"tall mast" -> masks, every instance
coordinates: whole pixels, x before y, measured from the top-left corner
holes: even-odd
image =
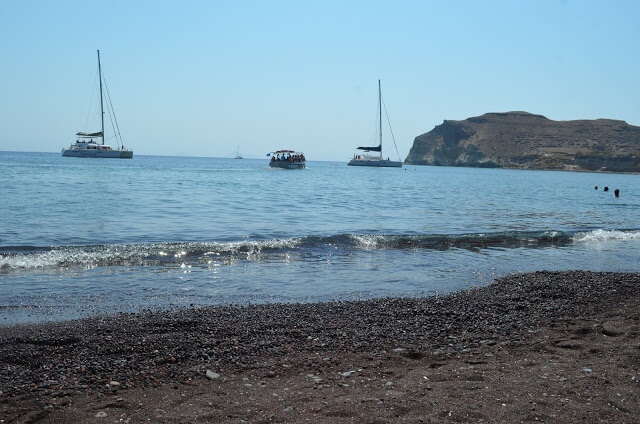
[[[101,119],[102,145],[104,145],[104,121],[103,100],[102,79],[101,73],[100,54],[98,49],[97,51],[98,59],[99,77],[100,91],[101,113]]]
[[[379,129],[380,153],[380,157],[382,157],[382,148],[381,150],[382,144],[382,106],[381,91],[381,87],[380,78],[378,82],[379,84]]]

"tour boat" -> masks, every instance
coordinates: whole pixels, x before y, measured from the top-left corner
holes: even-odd
[[[271,157],[269,164],[269,166],[274,168],[293,169],[304,169],[306,166],[306,160],[304,155],[302,152],[298,152],[291,150],[277,150],[266,155]]]

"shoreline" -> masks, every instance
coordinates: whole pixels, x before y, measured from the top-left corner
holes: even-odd
[[[61,322],[0,327],[0,422],[96,422],[98,418],[161,422],[344,422],[515,421],[524,420],[637,422],[640,418],[640,348],[640,273],[542,272],[509,275],[485,287],[423,298],[390,298],[342,302],[202,307],[168,311],[118,315]]]

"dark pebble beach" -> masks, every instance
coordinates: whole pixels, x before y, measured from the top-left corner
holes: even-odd
[[[485,287],[422,298],[386,298],[362,301],[205,307],[168,311],[95,317],[72,321],[0,327],[0,422],[474,422],[640,422],[640,274],[571,271],[514,274]]]

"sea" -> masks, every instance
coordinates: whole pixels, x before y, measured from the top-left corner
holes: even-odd
[[[308,161],[305,170],[271,169],[267,159],[137,156],[129,160],[61,157],[59,153],[0,152],[0,325],[56,321],[108,314],[212,305],[339,301],[395,296],[406,297],[432,296],[489,284],[496,278],[509,274],[546,270],[640,271],[640,175],[423,166],[396,168],[349,167],[343,162]]]

